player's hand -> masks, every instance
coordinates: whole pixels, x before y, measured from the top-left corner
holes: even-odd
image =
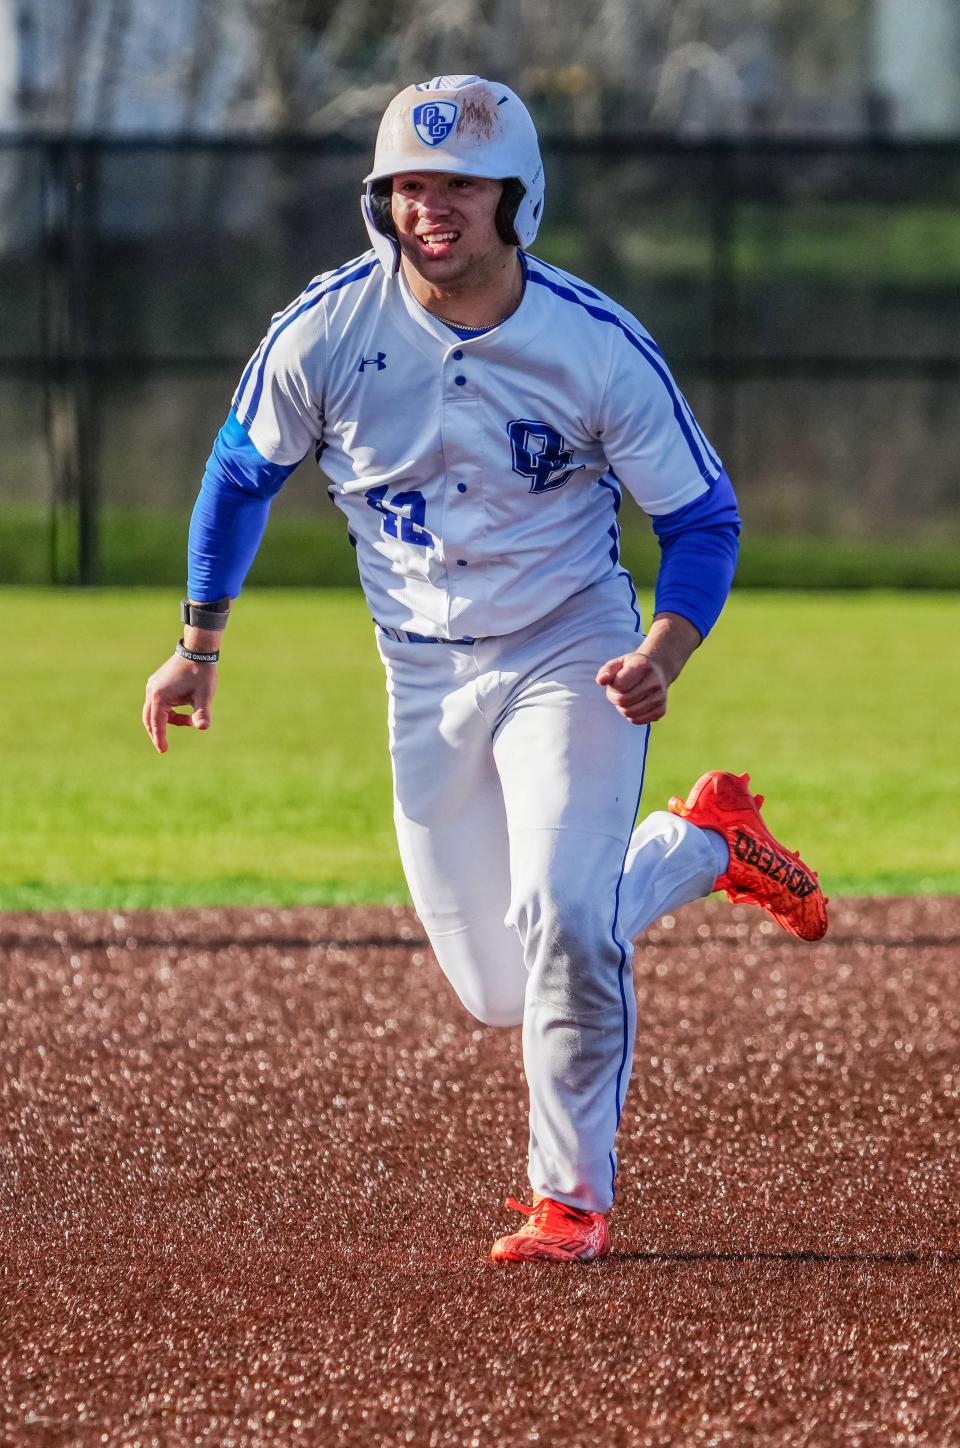
[[[167,726],[187,726],[204,731],[211,727],[211,705],[217,682],[217,665],[210,663],[195,663],[174,654],[148,679],[142,719],[144,725],[158,753],[167,753]],[[192,706],[192,714],[177,712],[178,706]]]
[[[598,672],[595,682],[605,687],[608,700],[629,722],[638,725],[651,723],[663,717],[667,707],[668,680],[665,671],[656,660],[638,651],[634,651],[605,663]]]

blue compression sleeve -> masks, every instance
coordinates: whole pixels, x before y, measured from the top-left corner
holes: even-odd
[[[738,558],[741,523],[735,494],[727,474],[722,472],[707,494],[669,514],[652,519],[661,549],[661,564],[657,580],[655,607],[657,612],[674,612],[690,620],[704,638],[719,618],[731,586]]]
[[[297,465],[272,464],[258,452],[232,409],[215,441],[191,518],[188,547],[188,597],[197,601],[209,601],[226,595],[237,597],[257,551],[266,526],[271,500]]]

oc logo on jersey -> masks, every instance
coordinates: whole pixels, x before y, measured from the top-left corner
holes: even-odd
[[[456,123],[459,112],[457,103],[445,101],[431,101],[416,106],[413,111],[412,118],[417,135],[424,144],[433,147],[443,142],[449,135]]]
[[[574,473],[583,469],[585,464],[572,467],[573,453],[559,432],[546,422],[530,420],[513,420],[506,426],[512,449],[513,470],[522,476],[531,479],[530,493],[540,493],[561,487]]]

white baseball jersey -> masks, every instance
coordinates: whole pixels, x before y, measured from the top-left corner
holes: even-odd
[[[619,567],[617,515],[621,483],[653,518],[667,514],[704,495],[722,468],[649,334],[626,310],[574,277],[521,252],[526,284],[520,305],[506,322],[464,341],[414,299],[400,272],[391,278],[371,252],[315,279],[273,323],[247,368],[234,399],[235,414],[254,449],[276,475],[286,474],[312,450],[331,483],[330,494],[346,515],[371,613],[381,624],[441,638],[497,636],[525,627]]]
[[[624,485],[653,519],[665,551],[657,592],[705,632],[726,594],[735,555],[735,503],[722,469],[650,337],[630,314],[595,290],[521,251],[525,288],[518,309],[499,326],[465,340],[417,303],[400,272],[391,273],[373,251],[315,280],[274,322],[245,371],[208,467],[191,528],[191,597],[201,600],[236,594],[263,529],[270,497],[311,450],[331,481],[331,495],[346,515],[386,671],[397,835],[411,892],[440,964],[468,1009],[487,1022],[524,1023],[524,1060],[531,1100],[530,1180],[536,1192],[603,1213],[612,1201],[616,1171],[614,1142],[630,1070],[635,1014],[629,934],[659,913],[708,890],[726,865],[704,832],[665,816],[631,838],[642,785],[649,729],[628,724],[596,682],[597,667],[637,647],[641,625],[628,576],[619,564],[618,506]]]

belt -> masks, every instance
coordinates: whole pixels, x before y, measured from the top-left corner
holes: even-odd
[[[425,635],[412,631],[384,625],[374,620],[378,628],[387,636],[397,641],[410,643],[427,644],[472,644],[478,641],[473,636],[467,636],[460,638],[448,639]]]

